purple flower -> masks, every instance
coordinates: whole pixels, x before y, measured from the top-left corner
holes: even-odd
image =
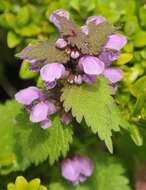
[[[71,58],[75,59],[79,58],[80,55],[78,51],[72,51],[71,54]]]
[[[66,125],[70,124],[72,120],[72,115],[69,113],[64,113],[61,118],[61,121]]]
[[[88,18],[86,22],[87,26],[90,22],[96,21],[96,25],[97,25],[107,20],[103,17],[101,16],[92,16]]]
[[[56,112],[56,108],[53,103],[52,103],[48,101],[44,102],[40,102],[39,104],[34,105],[30,114],[30,121],[35,122],[40,122],[46,120],[48,115],[50,115]]]
[[[83,81],[84,81],[89,84],[91,84],[95,82],[96,82],[96,75],[92,75],[84,74],[83,77]]]
[[[88,35],[88,26],[86,25],[84,25],[80,27],[81,32],[82,32],[87,35]]]
[[[46,81],[47,82],[52,82],[56,80],[57,79],[62,78],[65,74],[65,68],[62,64],[58,63],[51,63],[49,64],[48,64],[41,68],[40,72],[42,80]]]
[[[82,84],[83,79],[81,75],[76,75],[74,79],[74,82],[77,84]]]
[[[75,158],[71,160],[72,159],[67,159],[62,162],[61,167],[62,175],[63,177],[71,182],[76,185],[77,184],[81,182],[84,182],[88,176],[91,176],[93,172],[94,167],[92,162],[89,158],[82,156],[75,156],[77,157],[73,157]]]
[[[74,160],[76,163],[76,168],[77,166],[80,170],[80,174],[83,174],[81,175],[88,177],[86,176],[91,176],[93,172],[94,167],[92,162],[89,158],[81,156],[76,156],[74,159]]]
[[[81,70],[85,72],[86,74],[93,75],[98,75],[102,73],[104,69],[104,64],[101,60],[96,57],[92,56],[82,56],[84,57],[80,58],[78,65],[80,69]]]
[[[28,88],[21,90],[17,93],[16,92],[15,97],[16,101],[25,105],[30,105],[33,101],[38,100],[42,100],[42,102],[45,98],[45,96],[43,92],[39,89],[35,87],[28,87]]]
[[[30,114],[30,121],[35,122],[40,122],[47,119],[48,113],[49,108],[47,104],[43,102],[42,102],[38,104],[34,106],[33,106],[32,110]]]
[[[123,72],[119,69],[115,68],[108,68],[104,70],[103,75],[105,77],[112,83],[115,83],[121,80],[123,76]]]
[[[106,43],[105,48],[107,48],[119,50],[122,48],[123,48],[123,47],[127,42],[127,38],[125,36],[118,34],[112,34],[114,35],[110,35],[109,38],[108,42]]]
[[[104,49],[99,55],[98,57],[101,61],[105,63],[106,66],[110,65],[112,62],[113,61],[119,58],[120,53],[119,52],[119,51],[112,49]]]
[[[41,122],[41,128],[46,129],[50,127],[51,127],[52,123],[53,122],[49,119],[47,119]]]
[[[65,18],[69,19],[70,15],[68,12],[62,9],[60,9],[53,11],[53,14],[51,15],[49,20],[59,29],[60,29],[59,21],[57,19],[55,15],[57,15],[61,17],[65,17]]]
[[[64,39],[60,38],[56,41],[56,47],[62,49],[60,48],[65,48],[67,45],[67,43]]]
[[[53,82],[45,82],[45,85],[48,90],[54,88],[57,84],[57,82],[55,81],[51,81]]]

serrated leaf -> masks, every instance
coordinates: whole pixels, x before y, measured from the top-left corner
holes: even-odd
[[[70,36],[74,35],[74,34],[77,30],[76,24],[75,24],[74,20],[65,18],[66,17],[62,17],[58,15],[55,15],[55,16],[59,22],[59,26],[60,26],[59,30],[62,35],[65,36]]]
[[[96,189],[101,190],[106,190],[104,189],[113,190],[131,190],[130,186],[128,185],[129,181],[127,177],[125,175],[124,177],[125,170],[119,160],[115,157],[108,156],[105,154],[99,154],[95,156],[94,157],[94,163],[95,169],[93,175],[89,180],[89,184],[91,184],[92,188],[96,190]]]
[[[18,158],[18,162],[22,165],[21,166],[22,171],[24,169],[32,163],[34,163],[37,165],[45,160],[49,157],[50,163],[53,164],[61,155],[66,156],[67,153],[69,149],[69,145],[72,141],[72,130],[70,125],[66,126],[60,121],[60,117],[56,115],[52,120],[52,126],[46,130],[41,129],[39,125],[40,124],[35,124],[29,121],[28,118],[29,117],[27,113],[22,113],[16,118],[17,122],[15,129],[15,136],[14,134],[16,141],[15,152]]]
[[[111,153],[113,151],[112,144],[111,135],[112,137],[112,130],[114,131],[118,131],[120,130],[119,126],[123,126],[124,128],[128,128],[129,126],[128,122],[123,119],[111,95],[113,94],[112,89],[109,85],[106,79],[100,76],[99,78],[98,76],[98,81],[92,85],[84,84],[80,86],[74,85],[67,87],[64,88],[63,91],[61,98],[61,101],[63,101],[63,105],[66,111],[72,110],[71,111],[72,113],[78,122],[81,122],[84,118],[86,123],[91,129],[94,133],[98,133],[100,139],[105,141],[105,142],[107,146]]]
[[[107,21],[101,23],[97,25],[95,21],[88,23],[89,34],[88,37],[88,43],[89,53],[90,55],[94,55],[98,53],[103,46],[108,40],[108,36],[112,34],[113,32],[114,34],[115,28],[112,24]]]
[[[22,50],[20,53],[16,54],[16,56],[22,59],[33,59],[46,61],[46,63],[57,62],[65,63],[70,59],[69,54],[68,56],[64,50],[60,50],[56,48],[54,43],[53,42],[43,41],[45,42],[41,42],[37,45],[35,45],[29,46]]]
[[[77,47],[83,54],[87,54],[88,52],[88,43],[87,39],[88,39],[86,35],[80,31],[78,30],[75,35],[76,36],[69,37],[68,40],[70,44],[74,47]]]

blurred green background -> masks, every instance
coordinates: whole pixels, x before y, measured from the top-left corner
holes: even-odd
[[[4,102],[8,99],[13,98],[16,91],[33,84],[41,85],[41,81],[38,77],[38,73],[32,72],[29,71],[29,63],[16,59],[14,55],[25,47],[26,45],[36,43],[37,41],[50,39],[56,39],[58,34],[56,29],[49,21],[49,17],[52,11],[56,9],[65,9],[69,11],[72,18],[74,18],[79,26],[83,25],[87,17],[94,15],[100,15],[105,17],[121,29],[120,32],[128,37],[128,43],[123,50],[120,59],[113,64],[124,71],[124,77],[119,85],[119,89],[116,95],[116,102],[120,107],[125,118],[133,122],[138,126],[145,126],[146,122],[146,66],[146,0],[69,0],[0,0],[0,102]],[[141,139],[137,138],[137,126],[134,131],[131,132],[133,139],[137,145],[141,145]]]

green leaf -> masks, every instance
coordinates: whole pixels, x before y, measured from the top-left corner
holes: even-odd
[[[20,43],[22,40],[23,39],[14,32],[13,31],[9,31],[7,35],[7,43],[9,48],[13,48],[20,44]]]
[[[105,154],[99,154],[95,156],[94,157],[94,165],[95,167],[93,175],[89,180],[89,184],[91,184],[92,189],[104,190],[131,190],[130,186],[128,185],[129,181],[127,177],[125,175],[124,177],[125,170],[122,165],[118,159],[114,157],[108,156]]]
[[[118,59],[116,63],[119,65],[122,65],[127,63],[131,61],[133,57],[133,54],[129,53],[122,53],[121,55],[120,53],[120,58]]]
[[[14,133],[16,144],[14,148],[15,148],[15,152],[18,158],[18,162],[21,166],[22,171],[24,169],[32,163],[34,163],[37,165],[45,160],[49,157],[50,163],[53,165],[54,161],[58,160],[61,155],[66,156],[67,153],[69,149],[69,145],[72,141],[72,132],[71,125],[66,126],[60,121],[60,117],[56,115],[52,120],[52,126],[49,128],[45,130],[41,129],[39,124],[35,124],[29,121],[28,118],[29,117],[27,113],[21,113],[16,119],[17,121]]]
[[[138,96],[144,95],[144,92],[146,95],[146,76],[142,76],[144,77],[139,78],[132,86],[130,90],[131,90],[131,93],[136,97],[140,97]]]
[[[38,72],[32,72],[29,70],[30,66],[30,63],[25,61],[24,60],[21,64],[20,70],[19,73],[20,78],[25,79],[23,80],[31,79],[37,76]]]
[[[135,34],[134,39],[134,46],[137,47],[142,47],[146,45],[146,31],[143,31],[141,30]]]
[[[41,129],[39,124],[35,124],[30,122],[28,118],[29,117],[27,113],[23,113],[19,114],[21,105],[14,101],[9,101],[4,105],[0,105],[0,114],[1,118],[0,123],[0,132],[1,136],[0,145],[0,157],[4,157],[8,153],[14,154],[16,158],[12,161],[12,165],[10,168],[9,172],[14,170],[23,170],[27,168],[31,163],[35,163],[37,165],[45,160],[49,157],[50,163],[53,164],[61,155],[66,156],[69,149],[69,145],[72,141],[72,134],[73,134],[72,130],[71,125],[66,126],[60,121],[60,117],[56,115],[56,116],[52,118],[52,127],[46,130]]]
[[[17,27],[15,28],[15,32],[20,35],[26,37],[30,37],[35,36],[41,33],[41,27],[40,27],[34,23],[31,23],[23,27]]]
[[[1,157],[7,153],[12,153],[13,151],[13,145],[15,144],[13,136],[13,128],[16,122],[15,118],[16,116],[19,112],[22,106],[16,102],[14,101],[7,101],[6,104],[3,105],[2,103],[0,106],[0,132],[1,136],[0,145],[0,155]]]
[[[112,89],[109,85],[107,80],[106,79],[102,77],[98,77],[98,78],[97,82],[91,85],[85,84],[80,86],[74,85],[67,87],[64,88],[63,91],[61,98],[61,101],[63,101],[63,105],[66,111],[72,110],[71,111],[72,113],[78,122],[81,122],[84,117],[86,124],[90,127],[93,132],[94,133],[98,133],[100,139],[105,141],[106,144],[110,152],[114,151],[113,150],[112,145],[111,135],[112,137],[112,130],[114,131],[118,131],[120,130],[119,126],[126,128],[130,127],[129,126],[129,125],[121,116],[118,109],[113,100],[112,95],[113,94]]]
[[[54,43],[53,42],[43,41],[45,42],[40,42],[38,45],[34,45],[26,47],[25,49],[20,52],[21,53],[16,54],[16,56],[22,59],[33,59],[46,61],[46,63],[57,62],[66,63],[70,58],[64,50],[60,50],[56,48]]]
[[[108,36],[114,32],[115,31],[115,27],[110,23],[107,21],[101,23],[97,25],[95,21],[91,22],[88,25],[89,30],[88,41],[89,54],[93,55],[98,53],[103,46],[108,40]]]
[[[29,10],[28,6],[25,6],[20,8],[16,18],[16,23],[17,21],[18,26],[22,26],[27,24],[29,21]]]
[[[63,36],[71,36],[75,34],[72,32],[76,32],[77,30],[76,24],[75,24],[74,20],[65,18],[66,17],[60,17],[62,16],[55,15],[55,16],[59,22],[60,30],[59,30]]]
[[[36,178],[30,181],[31,182],[27,182],[27,180],[22,176],[18,176],[16,179],[15,184],[11,183],[10,182],[7,186],[7,190],[47,190],[47,188],[45,186],[41,185],[40,184],[40,179],[38,178]]]
[[[139,15],[141,23],[143,26],[146,26],[146,7],[144,6],[142,7],[140,7],[139,11]]]

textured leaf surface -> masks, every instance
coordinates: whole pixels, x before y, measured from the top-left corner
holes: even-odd
[[[63,105],[66,111],[67,111],[71,110],[73,115],[79,123],[84,118],[87,124],[95,134],[97,132],[101,140],[104,140],[109,150],[112,152],[112,142],[111,138],[112,134],[112,130],[114,131],[118,131],[120,130],[119,126],[121,125],[122,127],[127,128],[129,127],[129,124],[123,119],[122,118],[117,107],[114,103],[114,101],[111,95],[112,95],[112,88],[108,85],[107,80],[102,77],[98,77],[98,81],[95,83],[91,85],[86,84],[79,86],[73,85],[69,87],[64,88],[63,91],[61,98],[61,101],[63,101]]]
[[[120,162],[116,157],[112,157],[105,154],[98,154],[93,156],[93,152],[92,154],[94,164],[94,168],[93,175],[89,177],[88,177],[87,181],[76,186],[66,183],[62,182],[53,183],[49,186],[49,190],[66,190],[70,189],[71,190],[131,190],[131,187],[128,185],[129,183],[128,177],[124,176],[125,170]]]
[[[70,125],[66,126],[60,121],[60,117],[56,116],[52,119],[53,123],[51,128],[44,130],[40,128],[39,124],[35,124],[30,122],[27,117],[29,117],[27,113],[23,113],[19,114],[20,112],[21,105],[14,101],[9,101],[4,105],[0,105],[0,114],[1,118],[0,123],[0,132],[1,136],[0,145],[0,158],[7,153],[14,153],[16,156],[15,164],[12,170],[23,170],[28,167],[32,163],[37,164],[44,161],[49,157],[50,162],[51,164],[58,159],[61,155],[65,156],[69,148],[69,145],[72,141],[72,129]]]
[[[76,47],[80,50],[82,50],[80,51],[84,54],[87,54],[88,53],[88,49],[87,36],[85,34],[78,30],[75,35],[76,36],[69,37],[68,39],[71,45]]]
[[[70,58],[69,55],[66,54],[64,50],[61,50],[56,48],[54,43],[53,42],[43,41],[45,42],[41,42],[37,45],[34,45],[26,47],[25,49],[20,52],[21,53],[16,54],[16,56],[22,59],[31,59],[42,60],[46,62],[46,63],[57,62],[66,63],[69,59]]]
[[[60,33],[64,36],[70,36],[74,35],[74,34],[77,30],[76,24],[75,24],[74,20],[65,18],[66,17],[61,17],[57,15],[55,15],[57,19],[59,22],[60,30],[59,28]]]
[[[97,54],[103,46],[108,40],[108,36],[112,34],[115,30],[115,27],[110,23],[106,21],[101,23],[97,25],[96,24],[95,20],[94,22],[90,22],[88,25],[89,30],[88,41],[89,54],[94,55],[92,54]]]
[[[37,164],[46,160],[48,156],[51,164],[58,159],[61,155],[65,156],[69,148],[69,145],[72,141],[72,131],[71,126],[65,126],[60,120],[59,116],[54,117],[52,126],[46,130],[41,129],[39,125],[40,124],[35,124],[30,122],[28,119],[28,114],[24,113],[22,113],[16,118],[17,122],[17,125],[15,129],[15,136],[16,142],[15,151],[18,156],[18,160],[21,164],[22,169],[25,169],[30,163],[34,163]]]

